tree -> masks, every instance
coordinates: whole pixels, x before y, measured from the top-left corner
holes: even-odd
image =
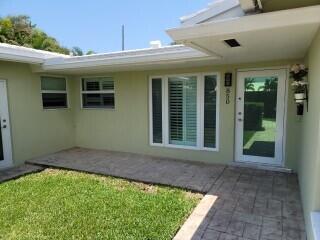
[[[40,29],[36,27],[36,25],[32,23],[30,17],[25,15],[18,15],[16,16],[8,16],[0,19],[0,42],[5,43],[27,47],[54,52],[65,54],[70,54],[70,50],[67,48],[60,45],[58,41],[54,38],[50,36]],[[74,47],[71,51],[71,53],[77,56],[83,55],[83,51],[78,47]],[[93,51],[90,51],[86,54],[93,54]]]
[[[248,78],[250,79],[245,79],[245,90],[248,91],[255,91],[254,80],[253,78]]]
[[[272,91],[276,91],[277,89],[277,78],[271,77],[273,78],[267,79],[266,80],[264,84],[264,86],[260,86],[258,90],[261,91],[269,92]]]
[[[83,56],[84,55],[82,50],[81,49],[81,48],[75,46],[75,48],[74,46],[71,50],[71,54],[74,56]]]
[[[92,50],[88,50],[86,54],[87,55],[97,54],[96,53],[96,52]]]

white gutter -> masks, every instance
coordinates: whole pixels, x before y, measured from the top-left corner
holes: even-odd
[[[46,51],[33,49],[19,46],[12,45],[8,44],[0,43],[0,60],[19,62],[33,64],[40,64],[44,63],[46,59],[55,58],[69,58],[69,56],[67,55],[59,54]]]
[[[67,58],[55,58],[46,60],[42,66],[43,70],[57,70],[72,69],[93,67],[126,65],[126,66],[143,64],[148,65],[155,63],[162,63],[160,62],[170,63],[170,61],[174,62],[192,58],[204,58],[208,57],[208,55],[188,47],[181,45],[176,45],[174,46],[169,46],[153,49],[153,48],[111,53],[103,54],[98,54],[86,56],[73,57]]]

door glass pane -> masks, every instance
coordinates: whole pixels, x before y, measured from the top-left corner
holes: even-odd
[[[196,146],[197,140],[197,77],[193,76],[191,77],[171,77],[168,82],[169,86],[169,143],[175,145]]]
[[[246,155],[275,158],[276,125],[276,117],[277,95],[278,77],[253,77],[251,78],[245,78],[244,108],[243,154]]]
[[[0,124],[0,161],[3,161],[4,159],[3,147],[2,136],[2,131],[1,122]]]

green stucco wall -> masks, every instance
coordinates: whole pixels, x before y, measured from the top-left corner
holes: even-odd
[[[301,192],[306,223],[307,226],[308,238],[310,240],[314,239],[312,234],[310,218],[310,211],[320,210],[320,132],[320,96],[319,92],[320,86],[320,31],[319,31],[310,48],[306,61],[308,64],[310,70],[308,79],[310,84],[309,99],[309,111],[304,114],[302,121],[301,136],[299,164],[298,170]]]
[[[11,125],[12,144],[14,165],[21,163],[28,159],[71,147],[75,145],[74,136],[73,113],[71,109],[63,110],[43,110],[40,89],[40,76],[32,73],[31,68],[26,64],[3,62],[0,61],[0,79],[7,80],[8,98],[9,110]]]
[[[80,102],[80,76],[67,76],[68,81],[70,109],[60,110],[43,110],[40,91],[40,74],[33,73],[27,64],[0,62],[0,79],[7,79],[8,85],[9,108],[11,121],[13,154],[14,163],[18,164],[28,159],[75,146],[99,149],[104,149],[154,155],[158,156],[213,163],[230,163],[234,160],[235,110],[236,69],[286,66],[297,61],[280,61],[272,62],[236,65],[169,70],[125,72],[117,73],[100,73],[95,75],[102,75],[113,76],[115,80],[115,99],[116,105],[115,110],[100,109],[96,110],[81,109]],[[156,75],[205,72],[219,72],[223,78],[226,71],[233,72],[234,79],[232,88],[230,105],[225,103],[225,88],[221,78],[220,98],[220,148],[218,152],[178,149],[149,146],[148,80],[149,76]],[[286,151],[285,166],[292,169],[297,170],[297,163],[298,149],[292,146],[297,146],[301,119],[295,116],[295,108],[292,93],[289,89],[287,120]]]
[[[302,7],[306,7],[320,4],[320,0],[261,0],[263,7],[263,11],[266,12],[276,11],[289,9]]]
[[[216,66],[188,69],[135,72],[111,73],[99,73],[99,75],[113,76],[115,81],[115,110],[92,110],[81,109],[80,102],[80,77],[73,77],[75,84],[75,96],[74,100],[76,135],[76,145],[81,147],[105,149],[154,155],[188,160],[209,162],[210,163],[230,163],[234,161],[235,113],[235,95],[236,83],[234,79],[233,83],[231,101],[230,105],[225,103],[225,89],[222,78],[220,93],[221,97],[220,106],[220,148],[218,152],[177,149],[158,147],[153,147],[149,145],[149,128],[148,97],[148,82],[149,76],[158,75],[203,72],[219,72],[223,78],[225,71],[232,71],[235,80],[236,69],[250,68],[271,67],[288,65],[293,62],[283,61],[279,62],[225,66]],[[287,132],[286,141],[286,167],[296,170],[297,164],[297,151],[296,147],[297,141],[297,134],[299,133],[300,119],[295,114],[295,108],[291,91],[289,91]]]

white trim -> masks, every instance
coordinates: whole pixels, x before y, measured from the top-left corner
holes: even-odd
[[[152,145],[153,145],[153,119],[152,112],[153,114],[152,97],[152,79],[153,78],[149,77],[149,82],[148,80],[149,84],[148,89],[149,90],[148,92],[149,96],[148,94],[149,102],[148,100],[149,108],[149,144]]]
[[[209,19],[211,19],[217,17],[222,14],[227,12],[240,5],[238,0],[224,0],[222,1],[215,1],[210,4],[208,4],[208,7],[199,11],[196,12],[190,15],[181,17],[180,19],[182,26],[188,26],[198,24],[204,22]]]
[[[268,67],[252,68],[245,68],[237,69],[237,73],[242,72],[251,72],[255,71],[272,70],[288,70],[290,67],[290,65],[283,65],[279,66],[272,66]]]
[[[1,129],[2,135],[2,139],[4,159],[3,161],[0,161],[0,169],[3,168],[11,167],[13,165],[12,154],[12,146],[11,129],[11,125],[9,113],[9,109],[7,91],[7,81],[5,80],[0,80],[0,84],[4,84],[2,89],[3,91],[0,95],[0,115],[4,116],[5,120],[6,118],[6,122],[5,124],[7,127]],[[1,122],[1,128],[4,124]],[[0,122],[2,120],[0,117]],[[0,90],[1,92],[1,87]]]
[[[266,164],[277,166],[284,166],[285,158],[285,137],[286,121],[285,123],[286,116],[287,106],[286,108],[287,100],[287,81],[288,77],[287,73],[287,69],[279,69],[266,70],[256,69],[248,71],[240,70],[237,71],[237,85],[236,104],[235,125],[236,129],[235,146],[235,162],[249,163]],[[277,126],[277,133],[275,143],[275,158],[253,156],[243,155],[243,121],[238,121],[239,116],[237,112],[242,112],[241,118],[243,119],[244,109],[244,84],[243,82],[245,77],[256,76],[271,76],[276,75],[279,79],[278,83],[277,104],[277,120],[276,118]]]
[[[168,77],[164,77],[163,82],[164,82],[163,99],[163,103],[164,103],[162,108],[163,114],[163,120],[164,118],[163,127],[163,140],[164,146],[168,146],[169,144],[169,120],[168,110],[169,106],[168,95]]]
[[[286,27],[298,25],[313,24],[320,24],[320,5],[313,6],[293,9],[271,12],[253,15],[246,15],[246,16],[211,22],[204,23],[192,26],[181,27],[170,29],[166,31],[172,39],[178,42],[187,42],[204,37],[209,37],[225,35],[231,35],[243,32],[258,31],[266,30],[276,28]],[[305,16],[302,18],[297,18],[297,16]]]
[[[40,90],[42,105],[43,110],[63,110],[70,109],[69,89],[69,87],[68,78],[64,76],[54,75],[50,75],[46,74],[44,75],[40,75]],[[64,107],[48,107],[48,108],[43,106],[43,99],[42,94],[44,93],[54,94],[59,93],[66,94],[67,100],[66,104],[68,105]],[[47,77],[64,79],[66,84],[66,89],[65,91],[59,90],[60,91],[52,90],[42,90],[42,77]]]
[[[217,151],[219,151],[220,145],[220,96],[221,78],[221,74],[219,73],[217,73],[217,90],[216,97],[217,95],[216,104],[216,147]]]
[[[0,43],[0,59],[10,61],[27,63],[34,64],[40,64],[44,63],[46,59],[53,58],[69,58],[70,56],[62,54],[50,52],[48,51],[39,50],[25,47],[12,45],[10,44]]]
[[[216,152],[219,151],[220,129],[219,131],[220,125],[219,113],[220,109],[220,78],[221,76],[219,72],[205,72],[203,73],[197,73],[175,74],[159,76],[150,76],[149,79],[149,142],[150,146],[162,147],[191,150],[212,151]],[[168,79],[171,77],[182,77],[180,76],[188,77],[193,76],[197,77],[197,142],[196,146],[186,146],[170,144],[169,141],[169,133],[168,104]],[[216,129],[216,137],[215,141],[216,147],[212,148],[204,147],[204,93],[204,76],[212,75],[216,76],[217,85],[216,88]],[[161,79],[162,81],[162,143],[153,143],[153,138],[152,97],[152,79]]]
[[[289,173],[293,173],[293,170],[285,167],[279,166],[274,166],[267,164],[248,163],[238,162],[232,162],[228,165],[232,166],[248,168],[250,168],[272,171],[282,172]]]
[[[154,49],[153,48],[133,50],[120,52],[115,52],[75,57],[65,58],[57,58],[48,60],[43,64],[42,68],[44,71],[51,70],[58,70],[77,69],[93,67],[105,66],[132,66],[156,64],[168,64],[168,62],[184,62],[191,59],[214,59],[214,57],[208,55],[183,45],[175,45],[171,46],[165,46],[160,48]]]
[[[197,92],[197,125],[200,129],[197,132],[197,148],[202,148],[204,145],[204,95],[205,91],[204,87],[205,87],[204,81],[204,77],[202,76],[198,76],[200,80],[198,81]]]

